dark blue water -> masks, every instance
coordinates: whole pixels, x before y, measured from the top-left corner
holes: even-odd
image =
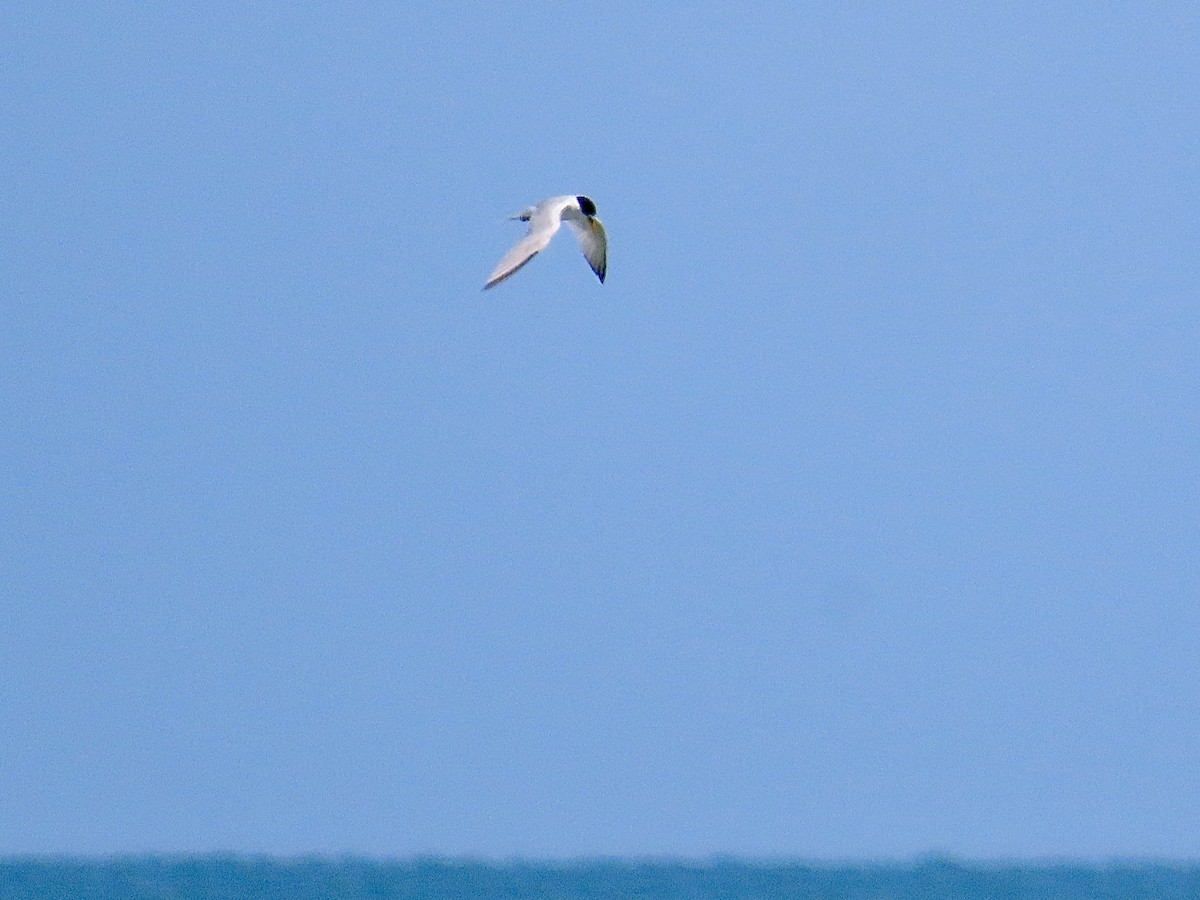
[[[216,898],[291,898],[356,898],[422,900],[434,898],[591,900],[595,898],[639,898],[643,900],[761,900],[765,898],[802,898],[806,900],[1022,900],[1044,898],[1091,900],[1200,900],[1200,864],[1122,864],[1102,865],[978,864],[938,860],[910,864],[846,865],[775,862],[589,861],[566,863],[492,863],[446,860],[385,861],[361,859],[188,856],[86,859],[12,857],[0,859],[0,900],[45,900],[49,898],[110,898],[114,900]]]

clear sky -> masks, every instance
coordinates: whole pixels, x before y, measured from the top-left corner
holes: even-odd
[[[148,3],[7,4],[0,22],[0,852],[240,851],[514,855],[739,854],[868,859],[935,852],[988,857],[1195,856],[1200,836],[1200,11],[1195,3],[656,3]],[[608,283],[599,285],[567,232],[510,281],[484,294],[480,285],[523,228],[505,215],[563,192],[592,196],[610,233]]]

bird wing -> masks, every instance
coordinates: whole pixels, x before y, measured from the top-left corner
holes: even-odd
[[[582,220],[571,218],[565,219],[572,229],[579,243],[581,249],[591,268],[598,277],[601,283],[605,281],[606,268],[607,246],[606,232],[600,220],[594,216]]]
[[[535,222],[531,222],[530,230],[502,259],[493,271],[484,286],[484,290],[492,287],[509,277],[527,263],[538,253],[546,247],[558,228],[558,224],[547,218],[540,218]]]

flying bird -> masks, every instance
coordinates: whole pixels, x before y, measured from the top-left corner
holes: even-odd
[[[604,227],[596,215],[596,205],[587,196],[558,196],[541,201],[508,218],[530,223],[528,232],[503,258],[489,277],[483,289],[491,288],[512,275],[546,247],[565,221],[572,229],[590,266],[603,284],[605,278],[607,241]]]

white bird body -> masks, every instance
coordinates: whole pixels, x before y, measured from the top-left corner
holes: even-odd
[[[484,285],[485,290],[494,286],[512,275],[546,247],[565,221],[572,229],[589,264],[602,284],[605,280],[607,243],[604,227],[596,215],[595,205],[588,197],[564,195],[543,200],[508,218],[529,222],[529,231],[501,260]]]

